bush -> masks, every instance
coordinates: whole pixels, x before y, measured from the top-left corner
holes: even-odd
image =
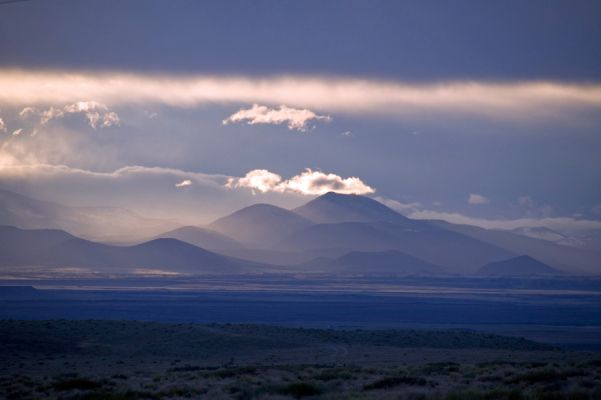
[[[58,391],[77,390],[90,390],[99,388],[103,385],[98,382],[83,378],[74,378],[70,379],[65,379],[54,382],[52,385],[53,388]]]
[[[423,378],[418,377],[402,376],[397,377],[388,377],[377,380],[369,384],[364,385],[364,390],[384,389],[389,388],[396,386],[402,385],[417,386],[425,386],[429,383]]]
[[[292,383],[282,387],[279,391],[280,394],[292,396],[296,398],[308,397],[318,395],[323,392],[317,387],[308,383],[302,382],[298,382],[296,383]]]

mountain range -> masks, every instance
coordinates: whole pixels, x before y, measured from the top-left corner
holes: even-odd
[[[98,209],[73,208],[35,200],[4,191],[0,195],[4,208],[0,213],[0,223],[11,226],[0,226],[0,266],[36,265],[54,267],[81,267],[114,272],[150,269],[183,273],[315,272],[357,275],[456,274],[474,274],[493,269],[495,274],[518,273],[522,255],[548,267],[547,272],[599,273],[600,252],[581,249],[527,236],[519,232],[488,230],[472,226],[451,224],[447,222],[409,219],[370,197],[330,193],[320,196],[293,211],[267,204],[255,204],[218,219],[205,227],[189,226],[163,230],[134,245],[118,246],[112,244],[111,229],[98,236],[108,238],[103,243],[87,240],[79,232],[103,228],[92,223],[84,228],[85,221],[96,219]],[[147,219],[125,211],[126,219],[120,223],[135,226],[138,217],[145,228],[162,226],[161,222]],[[528,274],[535,274],[544,269],[533,268]],[[80,229],[64,229],[72,224]]]

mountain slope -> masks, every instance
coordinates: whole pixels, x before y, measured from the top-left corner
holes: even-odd
[[[0,238],[13,237],[14,251],[0,257],[0,266],[33,266],[92,268],[101,272],[118,272],[127,273],[137,270],[151,269],[168,272],[191,273],[236,273],[258,271],[271,266],[223,256],[175,239],[158,239],[133,246],[115,246],[98,243],[75,237],[63,231],[22,230],[14,227],[0,227]],[[42,241],[48,238],[53,240],[46,242]]]
[[[218,232],[209,229],[193,226],[186,226],[160,234],[155,238],[172,238],[212,251],[236,250],[245,248],[242,244],[231,238]]]
[[[348,195],[331,192],[329,192],[293,210],[294,212],[315,223],[322,224],[331,223],[354,222],[386,222],[404,225],[420,224],[420,221],[415,221],[403,216],[381,203],[368,197],[357,195]]]
[[[397,250],[431,263],[449,268],[449,272],[460,273],[473,273],[482,265],[488,262],[501,260],[515,255],[510,252],[496,246],[454,232],[441,229],[425,224],[418,228],[408,228],[397,224],[378,222],[370,223],[348,222],[335,224],[320,224],[311,226],[301,230],[285,238],[275,246],[280,249],[291,251],[312,251],[328,249],[332,251],[328,255],[338,256],[351,251],[359,251],[376,252],[392,250]]]
[[[549,241],[527,237],[506,231],[490,230],[474,226],[453,224],[443,221],[430,221],[431,224],[449,230],[486,242],[505,249],[515,254],[523,254],[528,255],[548,265],[566,272],[581,273],[592,273],[597,274],[601,273],[601,251],[594,251],[556,244]]]
[[[26,229],[61,229],[92,240],[131,241],[145,237],[153,236],[165,230],[172,229],[177,225],[168,221],[141,217],[135,213],[125,209],[113,207],[72,207],[50,202],[33,199],[10,191],[0,190],[0,224],[20,227]]]
[[[390,251],[380,252],[360,252],[356,251],[348,253],[326,264],[327,268],[339,272],[367,275],[396,275],[419,274],[435,274],[444,272],[444,268],[422,260],[407,254],[397,251]]]
[[[481,267],[478,271],[478,273],[484,275],[507,276],[521,276],[544,275],[559,274],[559,271],[528,256],[524,255],[496,262],[489,263]]]
[[[59,244],[75,238],[75,237],[64,231],[52,229],[30,230],[25,230],[10,226],[1,225],[0,228],[0,265],[25,265],[34,263],[38,254]]]
[[[256,204],[237,211],[229,215],[219,219],[210,224],[209,228],[232,238],[244,244],[257,247],[266,247],[285,236],[292,234],[294,232],[311,225],[310,221],[288,210],[268,204]]]

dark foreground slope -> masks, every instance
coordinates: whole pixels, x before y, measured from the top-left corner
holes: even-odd
[[[111,321],[0,321],[0,354],[4,358],[0,368],[0,397],[10,399],[68,398],[73,399],[177,399],[188,398],[227,399],[291,399],[295,398],[338,399],[358,398],[365,399],[595,399],[601,392],[601,360],[594,354],[560,352],[527,340],[457,331],[341,330],[299,329],[260,325],[209,325]]]

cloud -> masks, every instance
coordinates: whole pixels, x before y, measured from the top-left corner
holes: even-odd
[[[434,211],[430,210],[420,210],[406,214],[409,218],[422,219],[443,220],[451,223],[477,226],[487,229],[492,229],[509,230],[521,227],[544,227],[555,230],[562,231],[577,231],[596,230],[601,229],[601,221],[594,220],[580,219],[569,217],[518,218],[516,219],[488,219],[471,217],[459,213]]]
[[[548,81],[495,82],[461,81],[438,83],[413,83],[329,77],[286,76],[265,78],[200,75],[186,76],[112,73],[107,72],[31,71],[0,69],[0,102],[17,105],[58,104],[72,103],[86,97],[110,105],[153,103],[182,107],[189,107],[204,104],[284,104],[288,107],[318,109],[326,112],[401,117],[414,114],[455,113],[509,119],[527,118],[535,121],[542,116],[560,116],[577,108],[601,109],[601,84],[577,84]]]
[[[470,194],[467,201],[469,204],[476,205],[480,205],[489,204],[490,200],[484,196],[477,194],[471,193],[473,194]]]
[[[52,106],[44,110],[39,111],[34,107],[28,106],[22,109],[19,115],[22,119],[27,119],[33,116],[39,116],[39,125],[45,125],[53,120],[63,118],[67,114],[73,114],[80,113],[85,116],[90,126],[95,129],[99,127],[106,128],[113,126],[118,126],[120,122],[119,116],[114,112],[109,110],[106,105],[95,101],[78,101],[60,108]]]
[[[93,101],[80,101],[64,107],[65,112],[70,113],[83,113],[86,117],[90,126],[95,129],[99,126],[104,127],[109,127],[119,125],[120,121],[118,116],[115,112],[109,111],[106,105]]]
[[[12,132],[12,136],[18,136],[22,134],[23,133],[23,129],[22,128],[18,128],[20,129],[17,129]]]
[[[245,109],[241,109],[222,121],[223,124],[245,122],[250,125],[261,124],[272,124],[274,125],[287,124],[289,130],[295,130],[305,132],[309,129],[307,125],[310,121],[319,120],[328,122],[331,121],[331,117],[323,115],[318,115],[312,111],[307,109],[297,109],[281,105],[277,108],[270,108],[263,105],[254,104],[251,108]]]
[[[264,169],[260,169],[249,171],[244,177],[236,178],[229,178],[225,186],[231,188],[248,188],[262,193],[273,192],[285,193],[288,192],[306,195],[321,195],[331,191],[346,194],[368,194],[376,192],[373,188],[367,185],[360,179],[356,177],[343,178],[338,175],[330,173],[325,173],[307,168],[301,173],[289,179],[285,180],[279,175]]]
[[[26,119],[33,115],[37,114],[36,109],[32,107],[25,107],[20,111],[19,115],[22,119]]]
[[[185,179],[180,182],[175,184],[175,187],[180,188],[190,186],[192,185],[192,180],[188,179]]]
[[[0,120],[0,132],[7,132],[7,128],[5,124],[5,123],[1,117]]]
[[[410,212],[416,211],[422,209],[422,204],[418,202],[404,203],[392,199],[376,196],[374,199],[392,209],[396,211],[404,214]]]
[[[349,130],[350,131],[345,131],[340,134],[345,137],[350,137],[352,136],[352,132]]]

